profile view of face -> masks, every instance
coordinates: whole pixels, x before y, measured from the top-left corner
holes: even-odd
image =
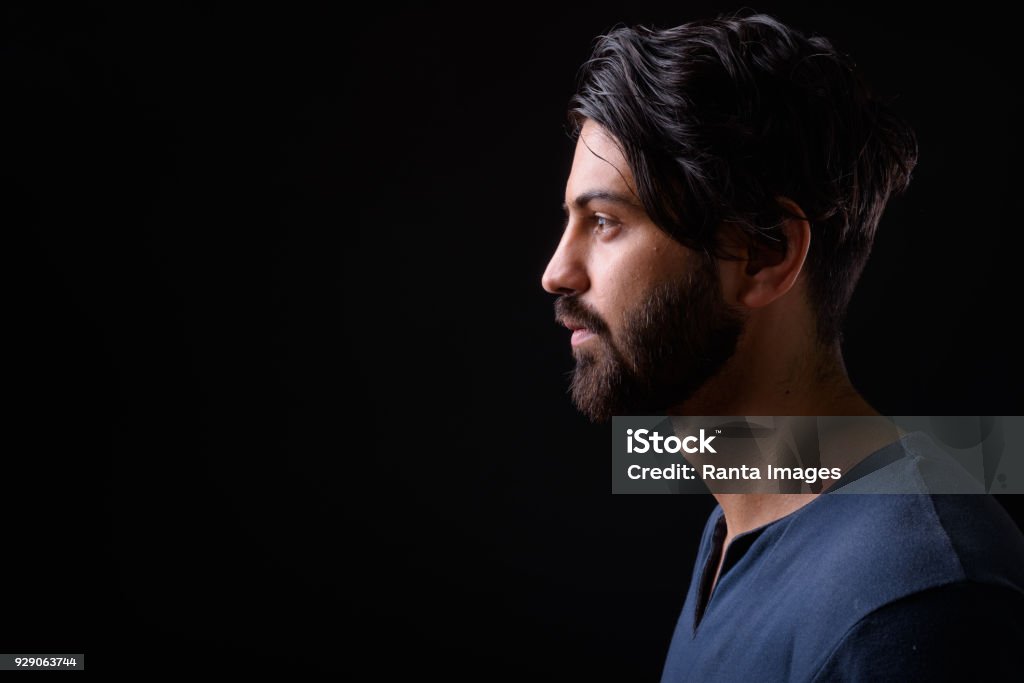
[[[566,222],[562,237],[542,277],[543,288],[556,295],[555,320],[572,330],[571,341],[575,363],[570,390],[576,407],[595,422],[603,422],[615,415],[655,414],[685,400],[717,372],[732,355],[742,329],[743,315],[725,304],[715,263],[670,237],[652,222],[637,196],[632,172],[612,136],[599,124],[588,118],[581,129],[565,194]]]

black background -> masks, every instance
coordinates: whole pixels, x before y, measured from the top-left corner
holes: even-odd
[[[619,22],[668,26],[740,7],[721,3],[572,3],[459,11],[379,4],[349,13],[180,5],[40,7],[8,7],[2,26],[4,238],[11,431],[4,457],[3,652],[87,652],[89,669],[279,667],[339,670],[355,677],[504,676],[656,679],[687,586],[701,528],[714,501],[697,497],[613,496],[609,494],[609,426],[592,426],[574,411],[565,392],[572,354],[539,279],[559,237],[562,198],[574,148],[564,130],[566,104],[593,39]],[[1023,414],[1015,330],[1020,307],[1021,67],[1010,22],[987,10],[958,15],[851,2],[844,10],[765,2],[754,7],[834,40],[909,117],[920,136],[921,158],[908,195],[891,203],[850,314],[844,349],[853,381],[884,415]],[[999,498],[1021,520],[1018,497]]]

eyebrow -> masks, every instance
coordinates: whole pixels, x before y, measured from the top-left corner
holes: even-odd
[[[617,192],[605,190],[591,190],[580,194],[572,202],[575,207],[582,210],[587,204],[594,200],[601,200],[625,206],[630,208],[637,209],[642,208],[631,197]],[[563,200],[562,207],[563,211],[567,214],[569,213],[569,207]]]

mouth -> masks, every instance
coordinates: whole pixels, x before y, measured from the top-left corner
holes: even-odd
[[[573,347],[578,346],[594,336],[594,333],[588,329],[584,328],[577,328],[579,329],[574,329],[571,338],[571,343]]]
[[[570,321],[563,322],[565,327],[572,331],[571,342],[573,347],[580,345],[595,335],[593,331],[587,328],[582,324]]]

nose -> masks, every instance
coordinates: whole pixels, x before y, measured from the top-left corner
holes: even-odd
[[[556,250],[546,268],[541,281],[543,288],[548,292],[554,294],[578,294],[589,288],[589,282],[579,240],[574,239],[571,224],[565,231]]]

